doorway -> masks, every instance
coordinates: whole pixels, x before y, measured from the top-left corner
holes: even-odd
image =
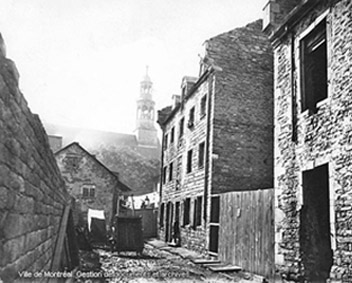
[[[211,199],[211,207],[210,220],[210,224],[209,222],[210,227],[209,234],[210,232],[209,239],[209,252],[216,254],[218,253],[219,235],[219,230],[220,210],[220,197],[218,196],[213,196]]]
[[[307,171],[303,171],[303,206],[300,215],[300,246],[302,258],[302,263],[304,267],[304,278],[310,282],[326,282],[326,279],[329,278],[330,271],[333,261],[333,255],[331,247],[330,226],[329,188],[329,173],[328,164],[326,164]]]
[[[173,212],[173,204],[172,202],[168,202],[167,204],[166,213],[166,217],[165,238],[165,242],[171,242],[172,240],[172,230]]]

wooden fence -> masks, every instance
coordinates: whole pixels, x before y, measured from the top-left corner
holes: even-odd
[[[143,234],[144,238],[150,238],[157,237],[157,216],[158,214],[156,209],[150,208],[146,208],[144,209],[136,209],[135,211],[135,215],[138,216],[142,216],[142,218]]]
[[[264,276],[269,279],[273,278],[274,270],[274,208],[273,210],[274,193],[273,189],[239,192],[232,192],[220,195],[220,217],[219,240],[219,257],[221,261],[240,266],[245,270],[256,274]]]

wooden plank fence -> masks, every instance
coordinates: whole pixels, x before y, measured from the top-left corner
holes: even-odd
[[[142,216],[142,218],[143,234],[144,238],[152,238],[157,237],[157,218],[158,214],[156,209],[150,208],[145,208],[143,209],[136,209],[135,211],[135,215],[138,216]]]
[[[219,242],[219,259],[223,262],[229,263],[240,266],[245,270],[265,277],[269,279],[273,278],[274,272],[274,208],[273,210],[274,192],[273,188],[272,189],[260,190],[240,192],[231,192],[220,195],[220,219]]]

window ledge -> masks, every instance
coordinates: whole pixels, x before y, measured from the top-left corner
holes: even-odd
[[[307,109],[302,112],[297,116],[300,117],[308,117],[312,116],[317,113],[322,106],[326,106],[325,105],[330,103],[330,97],[328,97],[324,99],[318,102],[317,102],[316,106],[317,110],[315,113],[311,113],[312,110],[311,109]]]
[[[317,108],[318,108],[324,105],[329,103],[330,101],[330,97],[328,97],[318,102],[317,103]]]

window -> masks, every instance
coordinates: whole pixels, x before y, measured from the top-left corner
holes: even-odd
[[[170,144],[174,143],[175,128],[174,126],[171,130],[170,140]]]
[[[199,151],[198,162],[198,166],[199,168],[203,168],[204,166],[204,160],[205,146],[205,142],[203,142],[199,144]]]
[[[85,198],[94,198],[95,196],[95,185],[85,185],[84,187],[83,185],[82,192],[82,197]]]
[[[178,157],[177,160],[176,177],[176,190],[179,190],[181,186],[182,174],[182,155]]]
[[[164,143],[164,149],[167,149],[168,145],[168,134],[165,134]]]
[[[202,202],[202,196],[198,196],[194,201],[194,205],[193,218],[194,216],[193,223],[193,228],[195,229],[196,227],[201,225],[201,220]]]
[[[183,214],[183,226],[185,226],[189,224],[190,224],[190,198],[186,198],[188,199],[184,200],[184,204],[183,209],[184,207]]]
[[[188,127],[191,128],[194,126],[195,116],[195,107],[192,107],[189,113]]]
[[[184,133],[184,117],[180,120],[179,125],[179,137],[182,137]]]
[[[169,181],[172,181],[173,179],[173,163],[172,161],[169,165]]]
[[[207,97],[208,96],[204,95],[201,100],[200,107],[200,117],[203,118],[206,114],[206,99]]]
[[[194,151],[190,150],[189,149],[187,156],[187,173],[193,172],[192,171],[192,152]]]
[[[163,169],[163,181],[162,179],[164,185],[166,182],[167,169],[166,165]]]
[[[314,113],[317,111],[317,103],[327,97],[327,60],[326,27],[326,20],[323,20],[314,30],[301,40],[300,46],[301,52],[301,73],[302,107],[302,111],[308,109]]]

